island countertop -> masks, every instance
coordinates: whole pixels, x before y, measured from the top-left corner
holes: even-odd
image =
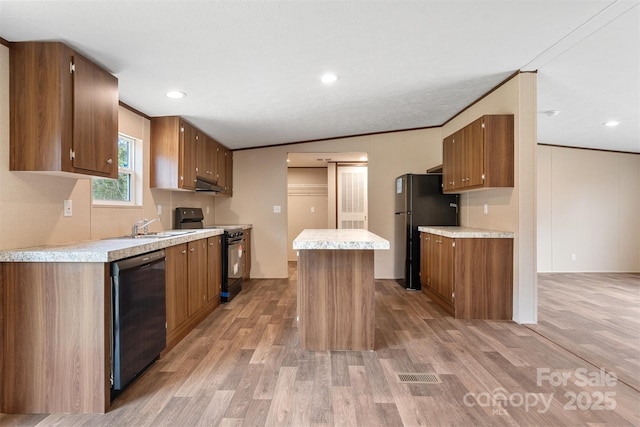
[[[390,245],[389,241],[367,230],[359,229],[305,229],[293,240],[293,250],[300,250],[363,250],[390,249]]]
[[[514,232],[485,229],[456,226],[419,226],[418,231],[442,236],[452,238],[514,238]]]
[[[10,249],[0,251],[0,262],[110,262],[184,243],[223,234],[224,229],[200,229],[196,230],[169,230],[166,237],[149,237],[135,238],[125,237],[109,238],[63,245],[47,246],[42,246],[20,249]],[[169,235],[173,232],[184,233],[177,235]]]

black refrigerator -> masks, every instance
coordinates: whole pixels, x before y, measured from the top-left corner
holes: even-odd
[[[396,267],[400,267],[400,263],[404,264],[404,277],[397,282],[408,289],[415,290],[421,289],[420,278],[420,243],[418,226],[438,225],[449,226],[459,226],[459,215],[458,210],[459,194],[442,194],[442,174],[405,174],[396,178],[395,187],[395,240],[397,247],[395,252],[396,260]]]

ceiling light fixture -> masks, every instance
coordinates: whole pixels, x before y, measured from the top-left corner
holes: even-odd
[[[549,117],[551,117],[559,115],[560,111],[558,110],[548,110],[543,113]]]
[[[619,123],[620,122],[611,120],[612,121],[608,121],[602,124],[605,126],[608,127],[615,127],[619,125]]]
[[[330,84],[335,82],[338,78],[336,74],[330,73],[325,73],[321,78],[321,82],[325,84]]]
[[[166,96],[173,99],[178,99],[186,97],[186,93],[185,93],[181,91],[170,91],[166,93]]]

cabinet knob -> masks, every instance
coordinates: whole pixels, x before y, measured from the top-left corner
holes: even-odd
[[[195,250],[195,248],[190,248],[190,250],[189,248],[190,252],[194,252]]]
[[[107,164],[112,164],[113,162],[113,160],[111,159],[109,159],[107,160],[106,161]]]
[[[182,250],[181,252],[182,254],[186,254],[186,250]]]

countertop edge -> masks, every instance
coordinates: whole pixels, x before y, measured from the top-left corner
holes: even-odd
[[[514,233],[509,231],[494,230],[466,227],[442,226],[419,226],[417,231],[424,232],[452,238],[514,238]]]
[[[293,250],[386,250],[390,249],[390,242],[387,240],[367,230],[353,229],[346,229],[342,230],[334,229],[305,229],[296,237],[292,243]]]
[[[223,234],[223,229],[202,229],[184,235],[154,239],[109,238],[65,245],[47,246],[19,249],[0,250],[0,262],[39,262],[88,263],[95,262],[102,263],[111,262],[189,242]]]

